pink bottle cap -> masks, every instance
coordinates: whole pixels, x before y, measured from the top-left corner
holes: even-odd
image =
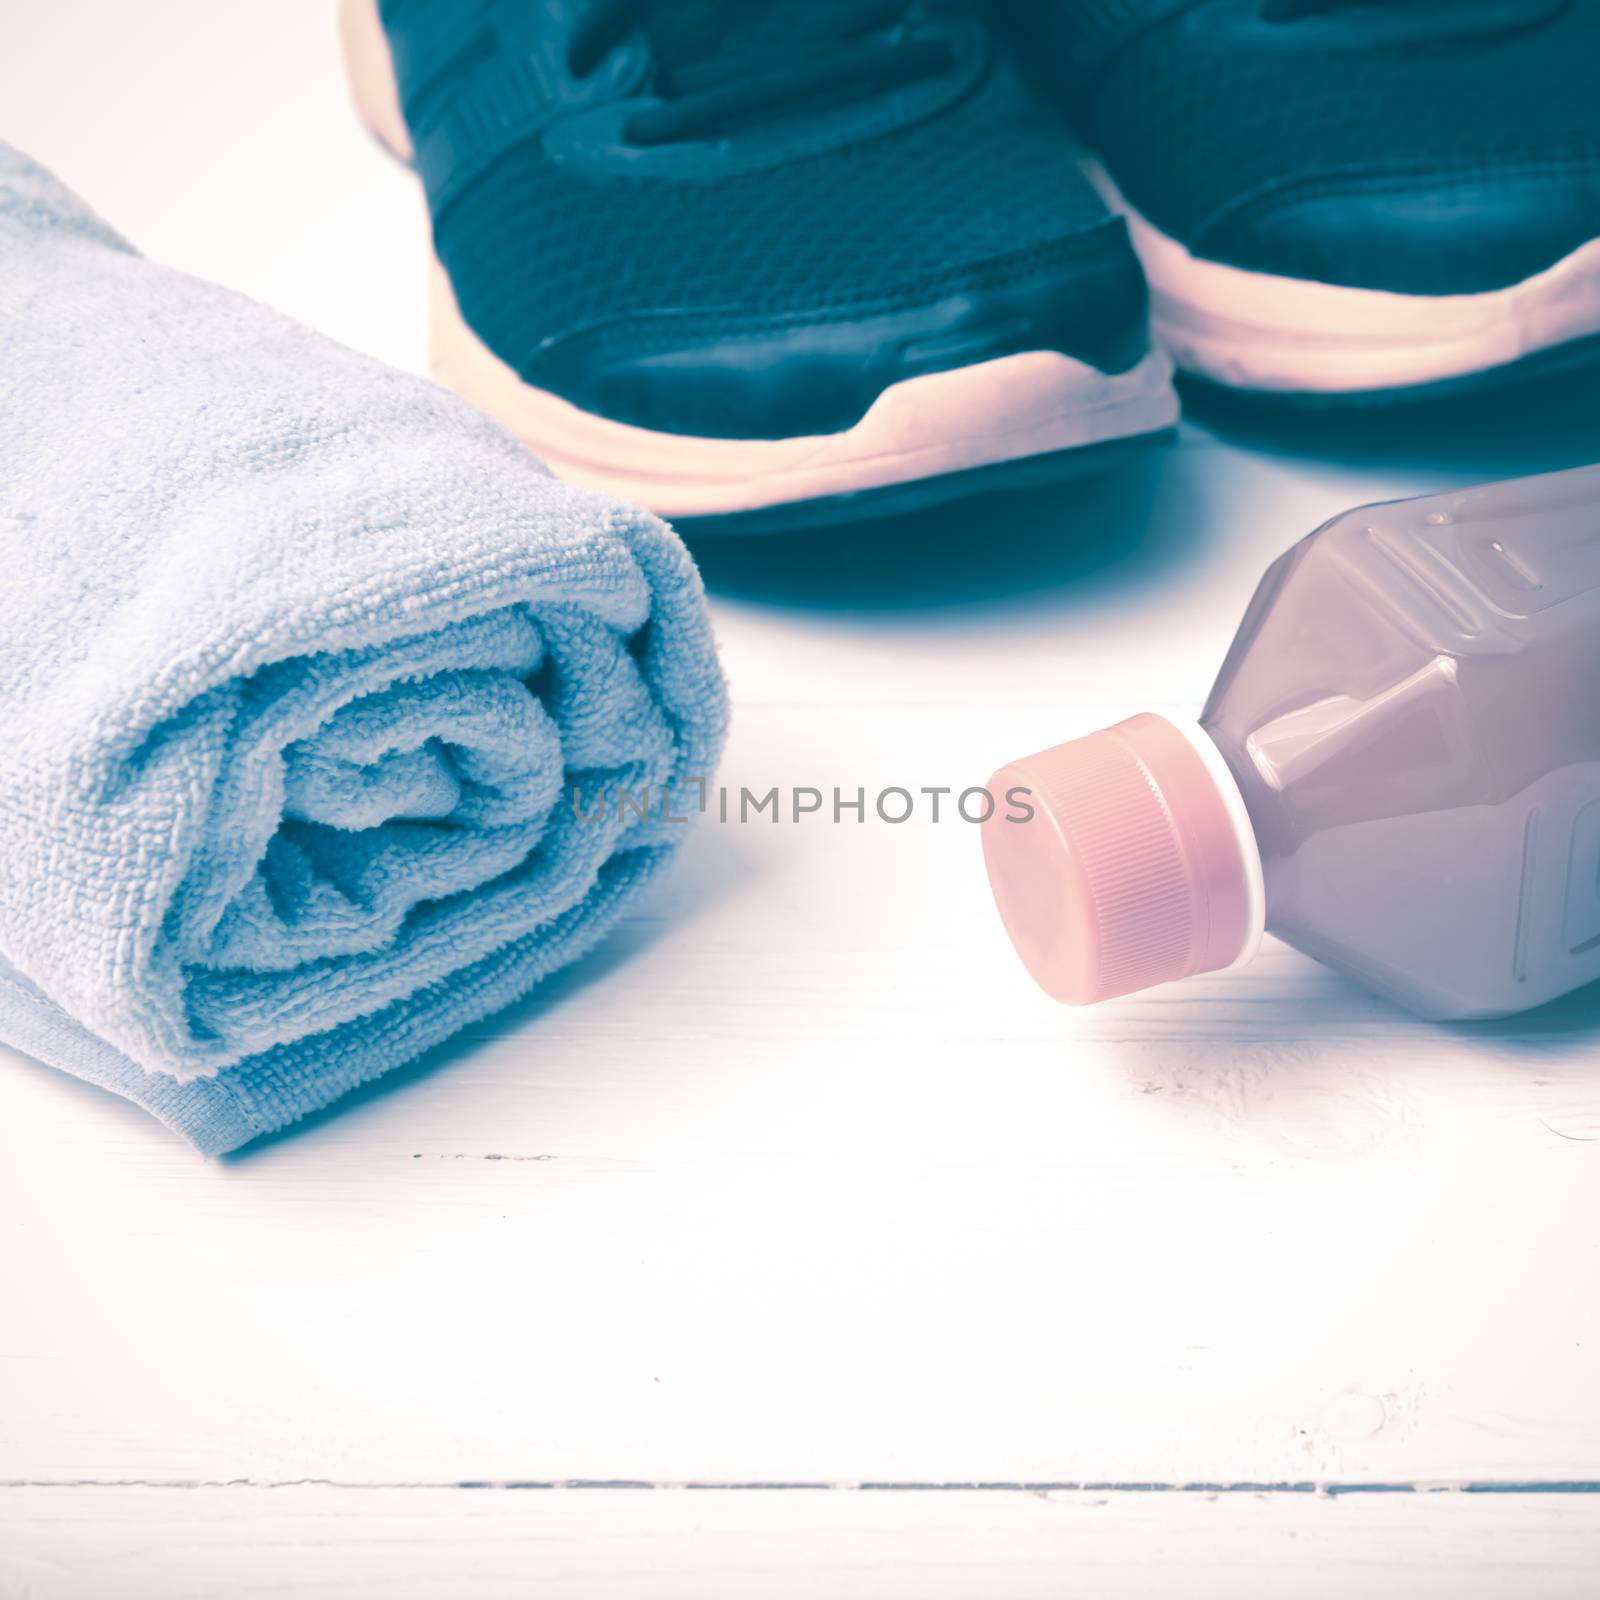
[[[982,832],[990,883],[1010,938],[1032,976],[1052,997],[1070,1004],[1088,1004],[1250,959],[1259,944],[1265,917],[1260,856],[1241,794],[1220,752],[1202,729],[1184,730],[1157,714],[1145,714],[1009,764],[989,781],[996,805]],[[1010,790],[1030,790],[1025,804],[1007,804]],[[1032,817],[1012,821],[1029,806]]]

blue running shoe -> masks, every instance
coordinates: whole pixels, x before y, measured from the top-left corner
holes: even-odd
[[[1384,399],[1499,381],[1537,369],[1600,359],[1600,0],[1047,0],[1033,15],[1051,30],[1041,50],[1085,142],[1098,158],[1101,193],[1126,216],[1150,283],[1154,329],[1183,368],[1224,385],[1285,395]]]
[[[892,509],[1013,479],[1055,474],[1171,428],[1177,411],[1167,358],[1148,343],[1146,288],[1125,229],[1083,178],[1069,131],[1028,89],[976,5],[904,0],[381,0],[346,0],[342,28],[353,91],[368,126],[420,174],[432,215],[435,256],[432,357],[437,376],[504,421],[561,475],[710,528],[772,527]]]

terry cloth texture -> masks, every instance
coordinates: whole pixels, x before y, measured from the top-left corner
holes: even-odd
[[[145,261],[42,168],[0,144],[0,1040],[134,1100],[207,1153],[224,1152],[301,1118],[508,1003],[595,943],[687,831],[658,806],[598,805],[600,791],[656,794],[709,774],[721,746],[726,706],[697,572],[671,530],[638,508],[561,484],[495,424],[436,386],[353,354],[235,294]]]

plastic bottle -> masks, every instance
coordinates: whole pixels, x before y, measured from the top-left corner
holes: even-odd
[[[1031,789],[1032,820],[1009,821],[1021,808],[998,808],[983,830],[990,880],[1013,943],[1037,981],[1060,1001],[1085,1004],[1249,960],[1265,930],[1423,1016],[1440,1019],[1507,1015],[1600,978],[1600,465],[1346,512],[1309,535],[1267,570],[1196,727],[1146,714],[1006,766],[991,781],[991,792]]]

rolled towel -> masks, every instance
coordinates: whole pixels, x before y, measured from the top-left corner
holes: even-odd
[[[699,579],[680,542],[646,512],[560,483],[499,427],[434,385],[354,354],[233,293],[147,262],[36,163],[0,144],[0,1040],[134,1100],[207,1153],[223,1152],[290,1123],[508,1003],[592,945],[677,845],[690,805],[651,803],[711,771],[727,714]]]

